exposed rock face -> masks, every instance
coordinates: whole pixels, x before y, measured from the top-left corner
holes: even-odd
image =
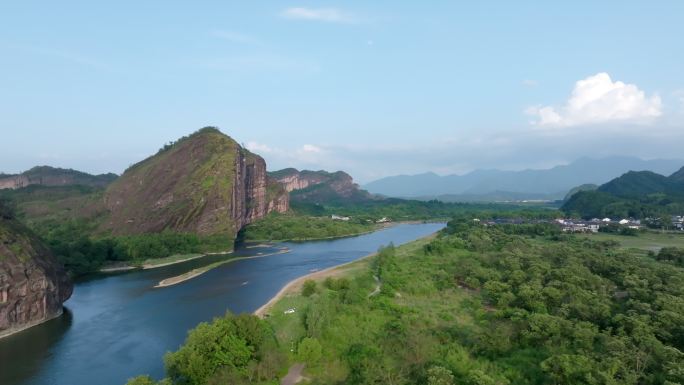
[[[110,220],[104,226],[115,234],[135,234],[167,230],[197,233],[202,235],[229,234],[233,236],[245,225],[263,217],[271,211],[285,212],[289,208],[287,192],[279,185],[268,181],[264,159],[239,146],[234,140],[213,128],[205,128],[164,148],[157,154],[131,167],[105,191],[105,204],[111,213]]]
[[[68,169],[55,168],[47,166],[39,166],[31,169],[20,174],[12,175],[0,174],[0,189],[15,189],[25,187],[32,185],[55,186],[76,185],[85,185],[95,187],[104,187],[117,178],[116,174],[109,174],[93,175],[74,170]]]
[[[324,171],[320,172],[313,172],[305,170],[301,172],[293,168],[288,168],[271,173],[271,176],[275,178],[289,192],[304,189],[312,185],[316,185],[324,182],[330,179],[328,173]]]
[[[375,199],[368,192],[361,190],[350,175],[342,171],[333,172],[304,170],[300,171],[293,168],[288,168],[270,173],[269,175],[279,182],[287,191],[292,193],[290,198],[294,201],[323,204],[337,202],[363,201],[371,199]]]
[[[348,174],[342,171],[339,171],[331,173],[323,170],[317,171],[304,170],[300,171],[293,168],[289,168],[276,171],[269,174],[281,184],[289,192],[297,190],[302,190],[315,185],[325,184],[329,186],[341,196],[350,196],[355,193],[359,189],[358,185],[353,182],[353,178]]]
[[[71,296],[73,287],[63,267],[50,252],[31,232],[16,221],[0,206],[0,337],[4,336],[40,323],[62,314],[62,304]]]

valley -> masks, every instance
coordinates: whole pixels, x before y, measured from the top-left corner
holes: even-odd
[[[684,49],[684,1],[639,1],[325,1],[36,1],[4,1],[0,14],[0,385],[684,385]]]
[[[52,310],[12,327],[23,332],[0,339],[0,360],[9,360],[24,346],[17,367],[0,375],[0,382],[12,385],[86,384],[94,372],[103,384],[153,385],[157,384],[254,383],[271,384],[292,368],[315,383],[424,382],[464,379],[462,383],[533,384],[567,380],[577,374],[642,384],[647,372],[657,375],[677,360],[665,352],[679,343],[675,337],[658,339],[657,352],[640,371],[631,367],[623,352],[603,344],[621,337],[611,330],[622,327],[623,305],[604,295],[607,286],[622,296],[631,291],[623,276],[608,276],[595,263],[610,257],[613,265],[676,278],[684,263],[684,234],[677,230],[680,188],[680,170],[668,177],[649,172],[627,172],[599,186],[583,183],[567,190],[562,201],[461,202],[463,195],[454,195],[456,202],[394,198],[363,191],[348,173],[286,169],[266,173],[266,162],[214,127],[206,127],[163,147],[119,176],[95,176],[71,170],[42,167],[20,175],[34,175],[25,186],[20,176],[11,176],[14,186],[0,190],[0,202],[5,222],[25,225],[32,243],[24,245],[53,255],[61,269],[53,279],[66,287],[74,280],[74,294],[59,294]],[[591,275],[575,274],[595,286],[599,294],[581,292],[547,270],[542,281],[532,273],[535,269],[566,268],[565,262],[545,257],[562,254],[576,271],[592,270]],[[592,333],[593,350],[573,345],[569,327]],[[615,372],[596,354],[607,351],[625,369]],[[549,321],[560,328],[557,334],[539,334],[536,324]],[[584,301],[593,301],[614,313],[591,314]],[[569,357],[580,366],[569,371],[558,367]],[[225,344],[207,352],[213,334]],[[553,339],[558,344],[533,351],[532,346]],[[579,293],[583,301],[570,300],[561,292]],[[629,349],[645,349],[638,341],[628,340]],[[661,303],[660,314],[670,314],[672,305]],[[82,357],[77,365],[66,357]],[[656,284],[652,295],[662,295]]]

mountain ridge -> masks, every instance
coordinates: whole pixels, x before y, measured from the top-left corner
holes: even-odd
[[[37,166],[18,174],[0,174],[0,189],[16,189],[33,185],[52,186],[83,185],[102,188],[105,187],[115,180],[118,176],[113,173],[100,174],[95,175],[72,169],[68,169],[53,167],[44,165],[42,166]]]
[[[670,174],[679,168],[684,161],[664,159],[643,160],[639,158],[626,156],[616,156],[598,159],[584,157],[565,165],[560,165],[547,169],[529,169],[518,171],[506,171],[487,169],[474,171],[461,175],[450,175],[442,176],[432,173],[425,173],[414,175],[404,175],[383,178],[366,184],[362,187],[373,193],[398,197],[412,197],[465,194],[474,195],[484,194],[500,191],[507,191],[513,193],[550,194],[556,199],[562,199],[570,189],[583,184],[602,184],[627,171],[649,169],[666,174]]]
[[[684,167],[668,176],[661,175],[650,171],[629,171],[618,177],[600,186],[594,191],[580,191],[573,195],[568,201],[564,203],[561,209],[569,214],[575,214],[585,218],[596,217],[631,217],[636,218],[657,217],[661,218],[670,215],[682,215],[684,211],[684,181],[680,178],[684,171]]]

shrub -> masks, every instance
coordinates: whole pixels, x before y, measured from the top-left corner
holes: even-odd
[[[309,297],[315,293],[317,289],[317,285],[315,281],[311,280],[306,280],[304,283],[302,291],[302,295],[306,297]]]

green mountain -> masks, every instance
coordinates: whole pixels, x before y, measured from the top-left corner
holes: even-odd
[[[584,191],[592,191],[596,190],[599,186],[595,184],[582,184],[582,185],[572,188],[565,196],[563,200],[563,202],[567,202],[572,196],[579,192]]]
[[[669,178],[673,181],[684,183],[684,167],[683,167],[677,171],[670,176]]]
[[[648,171],[631,171],[602,185],[594,191],[582,191],[575,194],[561,207],[567,213],[577,214],[585,218],[596,217],[632,217],[636,218],[659,217],[671,214],[681,215],[684,211],[684,167],[668,177]]]
[[[106,174],[94,175],[71,169],[56,168],[48,166],[38,166],[19,174],[10,175],[8,174],[0,174],[0,189],[16,189],[34,185],[47,186],[58,186],[81,185],[95,187],[105,187],[117,178],[116,174],[110,173]]]
[[[225,234],[233,236],[245,225],[274,211],[285,212],[288,208],[288,196],[281,186],[267,176],[265,162],[261,157],[241,147],[236,141],[212,127],[206,127],[163,148],[156,154],[130,167],[104,192],[104,202],[110,213],[109,219],[103,224],[103,228],[115,235],[128,234],[153,233],[166,230],[204,235]]]
[[[670,192],[675,192],[679,184],[674,180],[659,174],[648,171],[629,171],[629,172],[602,185],[597,190],[624,198],[638,198],[650,194]]]

